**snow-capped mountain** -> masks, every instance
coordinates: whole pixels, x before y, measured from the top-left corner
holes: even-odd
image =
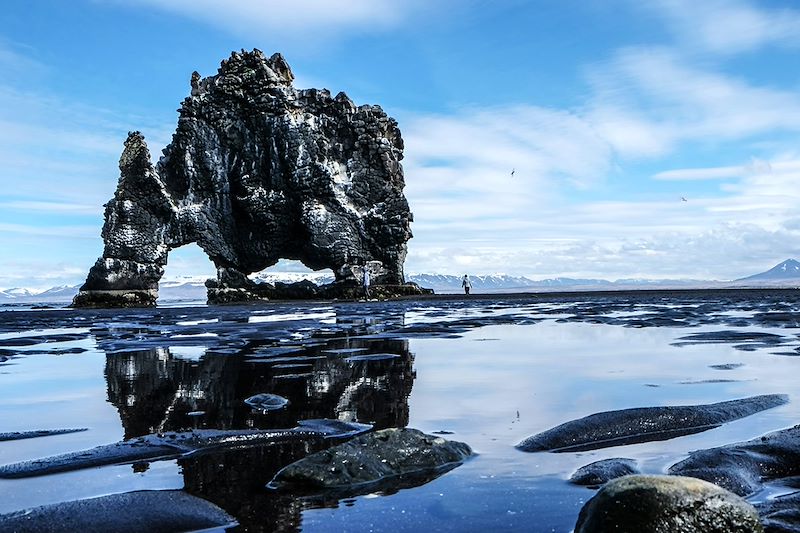
[[[24,298],[35,295],[37,292],[30,289],[24,288],[12,288],[0,291],[3,297],[10,299],[19,299]]]
[[[15,288],[0,290],[0,302],[5,303],[30,303],[34,302],[39,303],[71,301],[74,295],[77,294],[80,285],[71,286],[65,285],[52,287],[44,290],[38,290],[26,288]]]
[[[307,273],[291,272],[259,272],[248,277],[257,282],[263,282],[273,284],[278,282],[285,283],[293,283],[305,280],[311,281],[318,285],[326,284],[333,282],[335,278],[333,273],[329,271],[327,272],[311,272]]]
[[[561,277],[536,280],[525,277],[495,274],[469,276],[473,293],[488,293],[548,291],[577,291],[622,290],[668,288],[693,288],[719,286],[718,282],[691,280],[666,280],[624,279],[613,281],[592,278],[586,279]],[[462,285],[463,276],[459,276],[435,274],[412,274],[406,279],[418,284],[423,287],[432,288],[438,293],[448,293],[463,292]]]
[[[531,287],[536,282],[524,277],[517,277],[500,274],[493,275],[479,275],[469,276],[472,287],[475,292],[485,292],[496,291],[502,289],[525,289]],[[434,274],[411,274],[406,276],[407,281],[415,283],[422,287],[435,289],[433,290],[437,292],[461,292],[463,277],[454,275]]]
[[[206,300],[205,276],[184,276],[168,280],[162,280],[159,284],[159,301],[192,300]],[[334,273],[318,272],[301,273],[295,272],[260,272],[249,276],[253,281],[274,284],[280,282],[289,284],[305,280],[309,280],[319,285],[334,281]]]
[[[793,259],[787,259],[767,271],[747,277],[736,280],[738,282],[752,282],[765,281],[765,282],[781,280],[795,280],[800,281],[800,262]]]

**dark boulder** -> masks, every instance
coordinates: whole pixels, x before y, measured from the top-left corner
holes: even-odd
[[[627,475],[636,474],[640,473],[635,460],[626,458],[610,458],[591,463],[580,468],[570,477],[569,481],[574,484],[589,486],[599,486],[613,479]]]
[[[547,451],[556,452],[570,452],[591,450],[609,447],[670,439],[675,437],[693,434],[717,427],[724,423],[751,415],[758,412],[787,403],[789,398],[785,395],[774,394],[757,396],[712,404],[700,405],[635,408],[597,413],[568,422],[523,440],[516,447],[527,452]]]
[[[754,507],[738,496],[710,483],[689,477],[632,475],[612,480],[602,487],[581,510],[573,533],[604,533],[612,531],[618,533],[757,533],[762,531],[757,512]]]
[[[177,531],[220,530],[238,525],[236,519],[212,503],[178,490],[163,491],[140,491],[47,505],[0,516],[0,531],[20,533],[104,533],[112,531],[116,533],[137,533],[145,531]]]
[[[294,487],[306,489],[341,489],[378,483],[389,478],[412,475],[422,475],[428,473],[447,470],[461,463],[473,454],[469,446],[461,442],[451,441],[412,429],[387,429],[359,436],[345,443],[311,455],[287,466],[278,473],[269,485],[273,487]]]
[[[791,428],[777,431],[749,441],[703,450],[692,452],[688,458],[670,467],[669,474],[694,477],[709,481],[740,495],[749,495],[761,489],[763,481],[792,477],[800,475],[800,425]]]
[[[295,428],[263,430],[219,430],[203,429],[184,432],[167,432],[147,435],[85,450],[0,466],[0,479],[25,478],[100,466],[181,458],[190,454],[195,456],[207,453],[215,453],[234,448],[238,449],[268,445],[276,442],[297,441],[316,439],[346,438],[368,431],[372,426],[363,424],[323,419],[301,420]]]
[[[8,432],[0,433],[0,441],[21,440],[25,439],[67,434],[71,433],[87,431],[89,428],[71,428],[67,429],[37,430],[15,432]]]

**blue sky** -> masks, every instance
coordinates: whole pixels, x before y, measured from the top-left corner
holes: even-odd
[[[731,279],[762,271],[789,257],[800,257],[800,7],[794,1],[705,0],[494,0],[349,0],[343,3],[318,0],[71,0],[7,0],[0,21],[0,257],[0,288],[79,283],[101,252],[102,205],[112,197],[118,176],[117,162],[128,130],[142,130],[155,157],[169,140],[193,70],[211,76],[232,50],[258,48],[269,54],[280,50],[293,68],[297,86],[346,91],[357,104],[377,103],[398,120],[405,140],[406,193],[415,215],[406,272],[505,273],[535,277],[668,278]],[[172,251],[167,275],[206,274],[212,266],[194,247]]]

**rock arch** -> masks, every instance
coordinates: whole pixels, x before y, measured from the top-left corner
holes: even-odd
[[[275,264],[281,258],[299,260],[312,269],[332,268],[339,284],[355,283],[354,274],[360,265],[371,265],[375,284],[404,284],[403,269],[412,216],[403,193],[403,141],[395,120],[387,116],[379,106],[356,106],[343,92],[332,98],[328,90],[297,90],[292,86],[293,74],[280,53],[267,58],[260,50],[234,52],[214,76],[202,78],[195,71],[191,79],[191,95],[182,102],[176,132],[155,166],[141,132],[130,132],[120,159],[120,178],[114,197],[105,205],[104,249],[73,304],[77,306],[153,305],[170,249],[196,242],[217,266],[217,279],[208,286],[214,290],[248,288],[247,275]]]

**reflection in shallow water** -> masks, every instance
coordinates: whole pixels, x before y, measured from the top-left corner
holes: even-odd
[[[0,480],[0,513],[53,502],[145,488],[182,488],[222,506],[251,531],[430,530],[457,531],[469,530],[570,531],[580,506],[593,492],[566,483],[571,473],[589,462],[615,456],[633,457],[644,472],[659,473],[692,450],[748,439],[800,422],[800,407],[794,394],[800,358],[775,356],[800,352],[800,296],[792,292],[731,292],[719,293],[585,295],[387,303],[110,311],[3,312],[0,328],[0,432],[87,426],[89,431],[25,441],[25,447],[0,441],[0,464],[83,449],[153,432],[197,428],[291,428],[299,419],[332,418],[445,433],[472,446],[480,456],[430,483],[385,497],[301,498],[263,488],[278,469],[324,445],[316,441],[297,441],[155,463],[103,468],[27,480]],[[580,453],[521,453],[512,446],[532,434],[595,412],[636,407],[708,403],[770,393],[789,393],[791,403],[695,436]],[[265,412],[251,409],[243,400],[259,393],[277,394],[290,400],[284,409]]]
[[[126,439],[151,433],[197,427],[222,429],[249,428],[267,429],[293,426],[297,421],[314,418],[329,418],[374,424],[376,428],[405,427],[408,421],[408,397],[414,382],[413,356],[409,351],[407,339],[334,339],[318,346],[292,349],[291,356],[254,358],[243,355],[206,355],[196,362],[174,356],[168,348],[115,353],[107,356],[105,374],[108,385],[108,399],[118,409]],[[266,392],[284,397],[290,401],[284,409],[266,412],[248,406],[244,401],[249,397]],[[343,356],[356,348],[364,359]],[[371,354],[380,354],[375,358],[367,358]]]
[[[126,439],[147,434],[191,428],[251,428],[266,429],[292,427],[300,420],[326,418],[374,424],[377,429],[406,426],[409,418],[408,398],[414,382],[413,359],[406,339],[366,339],[344,337],[270,352],[262,346],[252,346],[241,355],[205,355],[196,362],[175,356],[169,347],[107,354],[105,371],[109,400],[118,410]],[[207,455],[179,460],[186,490],[218,505],[237,517],[244,528],[250,531],[292,530],[300,525],[300,511],[307,506],[331,505],[330,499],[300,499],[264,489],[279,469],[323,447],[319,441],[283,442],[260,448]],[[287,407],[272,411],[256,410],[244,402],[248,398],[261,393],[275,394],[289,400]],[[138,472],[146,472],[146,464],[133,467]],[[367,357],[355,360],[347,356],[354,353]]]

